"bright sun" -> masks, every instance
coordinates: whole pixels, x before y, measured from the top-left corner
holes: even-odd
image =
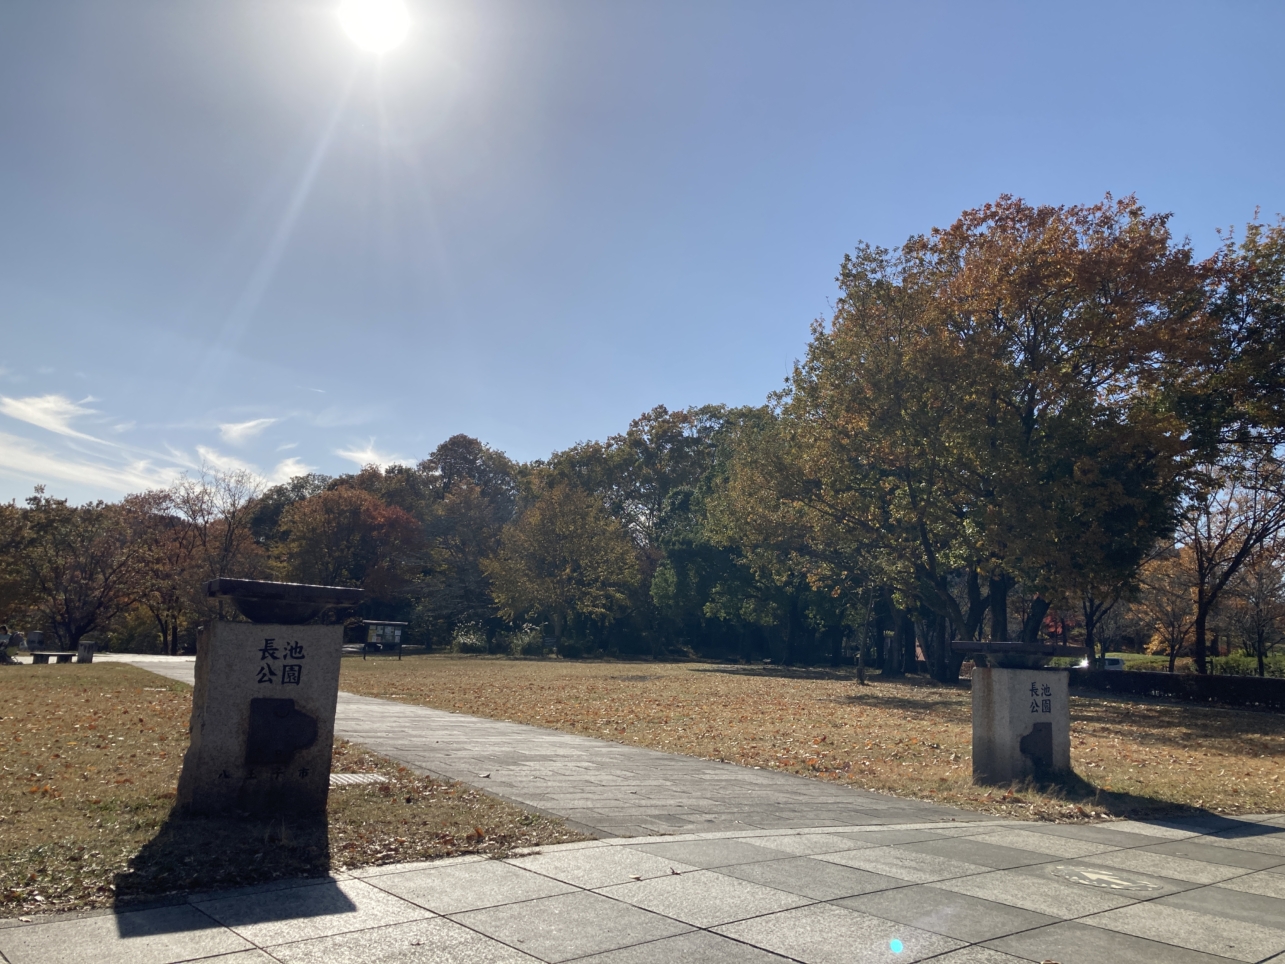
[[[350,37],[363,49],[379,54],[386,53],[400,44],[406,37],[411,22],[404,0],[342,0],[338,12],[339,20]]]

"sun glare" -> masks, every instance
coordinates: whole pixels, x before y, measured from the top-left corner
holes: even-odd
[[[406,37],[411,22],[404,0],[343,0],[339,7],[338,14],[342,26],[357,45],[373,53],[383,54],[398,46]]]

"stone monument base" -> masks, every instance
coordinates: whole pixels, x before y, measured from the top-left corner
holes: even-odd
[[[216,622],[205,628],[198,640],[190,742],[179,781],[177,804],[186,813],[206,814],[239,811],[259,815],[324,812],[327,803],[343,626],[293,625]]]
[[[1065,670],[977,667],[972,673],[972,762],[974,783],[1005,784],[1028,778],[1051,778],[1071,772],[1068,691],[1069,673]]]

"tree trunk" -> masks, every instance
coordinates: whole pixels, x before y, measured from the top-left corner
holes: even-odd
[[[1195,625],[1195,632],[1194,655],[1197,672],[1204,675],[1208,672],[1207,657],[1207,621],[1209,613],[1208,604],[1202,600],[1198,600],[1198,607]]]
[[[794,665],[796,650],[800,628],[800,621],[798,611],[798,601],[796,597],[791,603],[788,609],[786,645],[783,663],[788,666]]]
[[[916,635],[915,624],[908,612],[900,614],[901,633],[902,639],[901,643],[903,658],[903,672],[907,674],[916,674],[918,670],[916,654]]]
[[[989,597],[991,620],[991,631],[990,640],[995,641],[1008,641],[1008,614],[1007,599],[1011,586],[1011,579],[1004,573],[992,574],[989,583]]]
[[[891,593],[885,589],[884,599],[887,615],[886,621],[880,620],[881,629],[886,625],[888,630],[882,634],[884,642],[883,651],[882,675],[889,677],[898,677],[904,675],[904,665],[901,644],[902,640],[897,609],[891,598]]]
[[[931,668],[933,677],[937,682],[952,683],[958,679],[959,668],[962,663],[962,659],[956,661],[950,647],[950,641],[953,637],[950,626],[950,621],[947,617],[939,615],[935,622]]]
[[[1037,641],[1043,621],[1050,607],[1049,603],[1038,595],[1032,600],[1030,611],[1023,625],[1021,633],[1021,642],[1033,643]]]
[[[979,576],[975,566],[969,566],[967,574],[968,611],[965,617],[966,622],[963,628],[964,638],[970,640],[980,639],[980,632],[989,603],[989,597],[983,597],[980,591]]]

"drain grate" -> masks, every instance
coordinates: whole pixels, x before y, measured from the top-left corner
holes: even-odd
[[[375,773],[330,773],[330,787],[375,784],[388,782],[388,777]]]

